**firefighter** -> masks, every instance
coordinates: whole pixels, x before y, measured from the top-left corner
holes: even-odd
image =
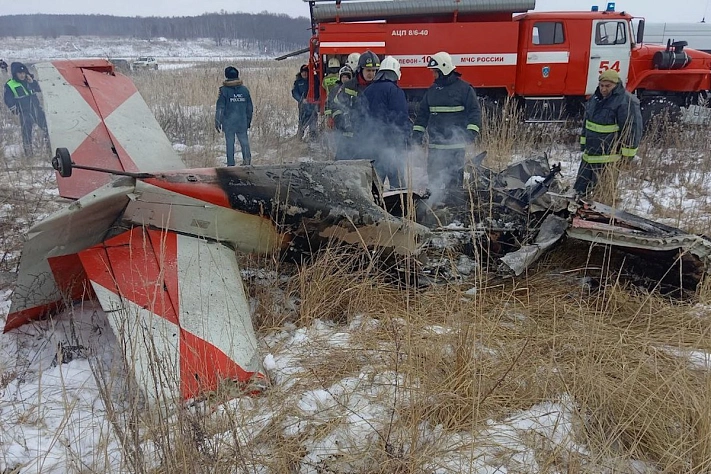
[[[429,185],[430,189],[449,189],[454,186],[463,186],[466,145],[476,141],[479,135],[481,124],[481,112],[475,89],[468,83],[461,79],[449,54],[445,52],[438,52],[431,57],[427,65],[433,72],[434,83],[425,93],[419,105],[411,137],[412,143],[416,145],[424,143],[424,133],[427,129],[429,137],[427,168]]]
[[[309,83],[309,65],[303,64],[300,68],[299,72],[296,76],[291,92],[293,97],[298,103],[299,118],[297,136],[300,140],[304,138],[304,132],[308,131],[307,139],[315,139],[317,132],[318,118],[316,106],[308,101]],[[314,98],[316,101],[319,97],[319,83],[318,78],[314,76]]]
[[[631,159],[636,155],[642,133],[642,120],[639,100],[625,89],[619,75],[615,70],[610,69],[599,75],[599,83],[594,95],[587,101],[580,142],[583,155],[574,186],[574,190],[582,196],[591,192],[598,182],[600,176],[609,164],[618,162],[622,158]]]
[[[333,102],[335,127],[342,133],[342,137],[338,144],[335,160],[362,159],[369,158],[369,151],[359,144],[361,127],[367,114],[365,108],[364,100],[361,94],[372,82],[380,66],[380,59],[376,54],[370,51],[366,51],[359,57],[355,77],[343,84]]]
[[[349,66],[345,64],[339,71],[339,79],[329,93],[325,106],[324,114],[326,118],[326,126],[329,131],[328,134],[329,139],[328,142],[330,150],[336,150],[343,137],[342,132],[335,128],[335,117],[343,112],[342,111],[334,107],[334,100],[344,83],[348,82],[353,76],[353,72]]]
[[[408,104],[405,92],[397,85],[401,75],[399,62],[393,56],[388,56],[383,59],[371,85],[364,90],[363,94],[367,101],[368,118],[365,132],[375,138],[368,143],[377,143],[377,149],[373,149],[371,156],[374,161],[374,166],[380,179],[384,182],[387,177],[391,189],[401,188],[404,181],[404,159],[406,146],[411,124],[409,120]]]
[[[20,119],[23,145],[25,156],[33,156],[32,142],[33,127],[35,123],[44,133],[47,138],[47,127],[46,118],[37,94],[41,92],[40,86],[22,62],[14,62],[10,65],[12,77],[5,83],[4,94],[4,101],[13,114],[18,115]]]
[[[239,141],[242,153],[242,165],[251,165],[251,153],[248,135],[248,130],[251,126],[253,114],[253,105],[249,91],[243,84],[243,81],[239,79],[239,72],[234,66],[228,66],[225,70],[225,80],[220,88],[216,104],[215,127],[218,132],[225,131],[227,166],[235,166],[234,153],[235,135]]]
[[[327,97],[333,87],[335,86],[339,79],[339,72],[341,67],[339,59],[335,57],[333,57],[328,60],[327,66],[327,73],[324,77],[322,81],[322,86],[326,93]]]
[[[350,67],[352,71],[356,71],[361,54],[357,52],[354,52],[349,54],[346,61],[346,65]]]

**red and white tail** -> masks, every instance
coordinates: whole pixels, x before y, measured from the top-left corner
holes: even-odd
[[[51,145],[54,148],[67,148],[75,164],[118,171],[141,172],[176,170],[186,168],[131,80],[114,70],[112,64],[105,60],[63,60],[36,64],[39,82],[42,89]],[[111,181],[111,175],[92,171],[76,169],[71,177],[58,179],[60,196],[77,199]]]

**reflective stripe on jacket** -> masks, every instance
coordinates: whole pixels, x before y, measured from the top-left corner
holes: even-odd
[[[465,148],[473,136],[472,132],[480,133],[481,123],[481,111],[475,90],[470,84],[460,79],[458,74],[455,72],[447,76],[440,77],[425,93],[419,105],[417,114],[412,131],[423,132],[427,129],[429,136],[429,147],[441,149],[458,149]]]
[[[356,76],[342,84],[335,96],[332,105],[332,114],[335,120],[335,124],[336,128],[344,132],[356,133],[365,119],[366,113],[363,97],[359,96],[371,83],[361,83],[359,80],[360,74]]]
[[[623,157],[632,157],[636,155],[642,134],[642,121],[639,100],[634,96],[625,90],[623,84],[619,83],[608,97],[602,97],[598,88],[586,105],[586,109],[580,141],[583,152],[583,160],[590,163],[610,163],[618,161]]]

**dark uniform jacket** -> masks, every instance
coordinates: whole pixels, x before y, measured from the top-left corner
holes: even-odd
[[[618,83],[609,96],[605,98],[601,95],[598,88],[587,103],[580,142],[583,153],[583,160],[592,163],[608,163],[618,161],[622,156],[631,157],[635,156],[641,139],[642,131],[642,120],[639,101],[636,97],[626,91],[622,83]]]
[[[342,86],[342,83],[339,79],[330,90],[328,94],[325,106],[324,115],[328,117],[332,117],[335,111],[334,108],[334,101]]]
[[[24,65],[18,62],[13,62],[11,65],[12,79],[6,82],[4,90],[4,101],[8,108],[14,113],[20,115],[23,120],[31,118],[37,120],[41,107],[37,93],[42,92],[37,81],[30,83],[26,81],[17,81],[17,73]]]
[[[301,77],[300,73],[296,75],[296,77],[292,89],[292,96],[296,101],[300,102],[307,97],[309,88],[309,83],[308,78],[305,79]],[[318,99],[320,97],[319,86],[320,88],[319,82],[315,76],[314,79],[314,83],[315,87],[314,92],[314,99]]]
[[[232,80],[225,80],[220,88],[216,105],[215,124],[221,126],[224,130],[241,131],[248,129],[251,125],[253,114],[253,105],[249,91],[243,84],[242,80],[238,79]]]
[[[454,149],[466,148],[466,145],[476,139],[480,131],[481,123],[481,111],[474,88],[468,83],[460,79],[458,72],[453,72],[447,76],[440,76],[435,82],[425,93],[419,105],[413,128],[413,135],[421,137],[426,128],[429,135],[429,148]]]
[[[336,128],[341,131],[347,136],[355,136],[358,132],[367,116],[367,109],[362,94],[370,84],[364,81],[360,74],[356,74],[352,79],[344,83],[338,92],[333,102],[333,115]]]
[[[368,126],[377,134],[387,140],[391,140],[393,144],[402,142],[403,146],[410,129],[407,98],[404,91],[398,86],[394,80],[383,77],[372,82],[362,93],[367,100],[368,112]]]

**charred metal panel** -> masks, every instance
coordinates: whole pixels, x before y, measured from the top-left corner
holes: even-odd
[[[394,216],[376,204],[378,190],[372,165],[369,161],[347,161],[343,162],[320,162],[254,167],[229,167],[212,170],[169,173],[160,174],[145,181],[155,186],[171,190],[200,200],[208,189],[218,189],[233,210],[267,219],[272,223],[277,234],[288,236],[293,251],[311,252],[334,238],[347,243],[392,249],[399,254],[412,254],[417,252],[430,233],[426,227]],[[206,199],[225,205],[213,191]]]

